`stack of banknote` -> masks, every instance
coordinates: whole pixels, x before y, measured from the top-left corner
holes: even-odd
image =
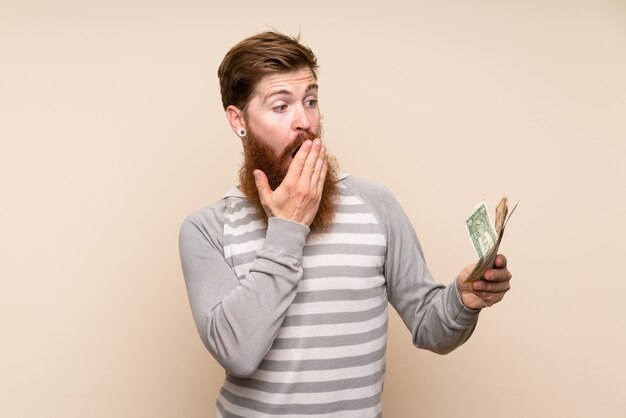
[[[508,206],[508,201],[507,197],[503,197],[497,207],[495,214],[495,226],[492,222],[485,202],[483,201],[478,204],[471,215],[466,220],[466,225],[469,233],[470,239],[480,259],[466,281],[469,282],[482,278],[485,271],[493,267],[504,232],[505,227],[517,205],[517,203],[509,213]]]

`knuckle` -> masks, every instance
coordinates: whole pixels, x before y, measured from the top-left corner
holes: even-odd
[[[297,187],[294,191],[294,197],[299,200],[302,200],[307,196],[308,192],[307,190],[302,188],[303,187]]]

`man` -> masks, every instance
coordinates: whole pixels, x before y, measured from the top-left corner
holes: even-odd
[[[509,288],[510,275],[504,256],[498,256],[495,268],[485,272],[484,279],[471,283],[463,282],[473,266],[466,267],[448,287],[436,283],[427,269],[417,237],[406,215],[388,189],[339,172],[321,140],[316,57],[295,39],[271,31],[245,39],[228,52],[218,70],[224,109],[231,128],[242,140],[245,160],[240,172],[240,186],[231,189],[221,200],[190,215],[182,225],[180,236],[181,259],[193,315],[203,342],[227,373],[217,401],[218,417],[324,416],[333,417],[381,417],[387,331],[387,305],[390,301],[411,332],[416,346],[444,354],[466,342],[475,327],[480,309],[500,301]]]

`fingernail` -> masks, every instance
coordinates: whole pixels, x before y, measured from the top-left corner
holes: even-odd
[[[319,145],[321,144],[321,140],[318,138],[319,139],[315,139],[315,145]]]

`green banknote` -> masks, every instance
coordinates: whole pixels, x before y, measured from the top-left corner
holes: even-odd
[[[495,231],[488,213],[486,202],[482,201],[476,207],[471,215],[466,220],[466,224],[470,239],[481,261],[484,258],[494,246],[497,240]]]
[[[466,220],[466,224],[470,239],[479,259],[478,263],[466,281],[473,281],[482,278],[485,271],[493,267],[506,225],[517,206],[518,202],[509,213],[507,197],[503,197],[498,205],[496,209],[496,217],[495,228],[492,222],[485,202],[483,201],[476,206],[473,212]]]

